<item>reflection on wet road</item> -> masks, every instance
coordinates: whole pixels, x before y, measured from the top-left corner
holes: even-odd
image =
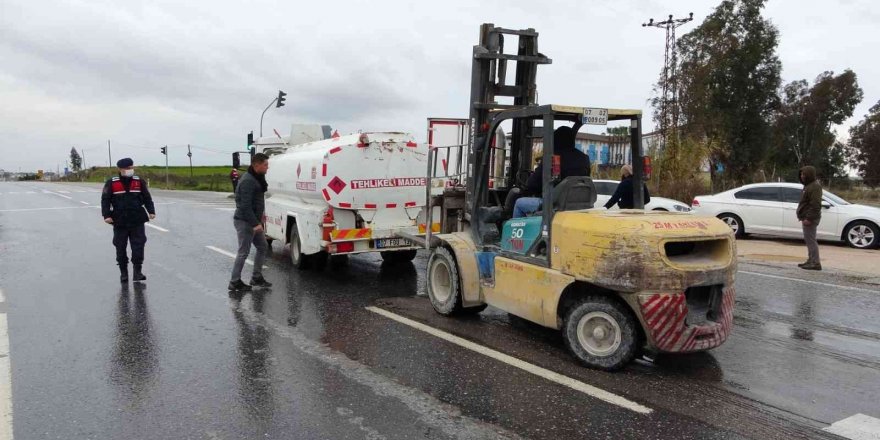
[[[232,259],[205,248],[234,249],[228,198],[218,194],[157,191],[159,228],[148,230],[147,283],[120,289],[108,233],[95,210],[82,205],[99,197],[89,186],[68,186],[70,200],[41,192],[60,185],[29,184],[37,188],[27,199],[0,198],[0,284],[8,299],[16,437],[23,438],[734,438],[833,438],[820,429],[857,413],[880,418],[876,397],[880,392],[880,295],[868,288],[825,277],[813,281],[850,286],[840,289],[789,280],[804,275],[764,266],[744,267],[737,280],[737,311],[734,333],[726,344],[707,353],[642,360],[615,374],[581,368],[566,351],[559,334],[490,308],[475,317],[449,319],[435,314],[424,296],[425,254],[409,265],[385,265],[375,256],[356,256],[321,271],[296,271],[277,242],[265,273],[275,286],[244,295],[229,295],[225,289]],[[367,307],[379,308],[573,380],[617,395],[653,410],[648,414],[639,414],[369,311]]]

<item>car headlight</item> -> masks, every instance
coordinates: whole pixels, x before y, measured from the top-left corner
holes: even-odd
[[[678,212],[690,212],[691,210],[691,208],[684,205],[673,205],[673,208]]]

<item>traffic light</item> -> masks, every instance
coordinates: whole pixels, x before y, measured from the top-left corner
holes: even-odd
[[[284,101],[286,100],[286,93],[280,90],[279,89],[278,97],[276,103],[276,108],[279,108],[285,105]]]
[[[248,133],[247,138],[247,146],[250,146],[254,144],[253,131],[252,131]]]
[[[167,147],[161,147],[161,149],[160,150],[163,155],[167,155]]]
[[[240,153],[235,151],[232,155],[233,168],[237,168],[236,169],[240,167]]]

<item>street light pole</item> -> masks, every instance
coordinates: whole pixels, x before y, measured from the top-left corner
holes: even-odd
[[[264,110],[261,115],[260,126],[260,134],[261,138],[263,134],[262,127],[263,129],[263,118],[265,114],[266,111],[277,101],[277,97],[275,97]]]
[[[165,188],[166,190],[170,189],[169,182],[169,174],[168,157],[169,155],[167,151],[167,145],[165,145],[166,151],[165,158],[166,156],[166,186]]]
[[[262,138],[262,132],[263,118],[266,111],[273,105],[271,104],[276,104],[276,107],[281,107],[285,105],[286,95],[287,95],[284,91],[279,90],[277,97],[273,99],[262,113],[261,115],[260,128],[260,135]]]

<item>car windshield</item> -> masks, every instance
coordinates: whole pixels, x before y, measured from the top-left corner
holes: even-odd
[[[840,205],[850,205],[850,203],[838,196],[830,192],[826,191],[823,190],[823,196],[835,203],[835,204]]]

